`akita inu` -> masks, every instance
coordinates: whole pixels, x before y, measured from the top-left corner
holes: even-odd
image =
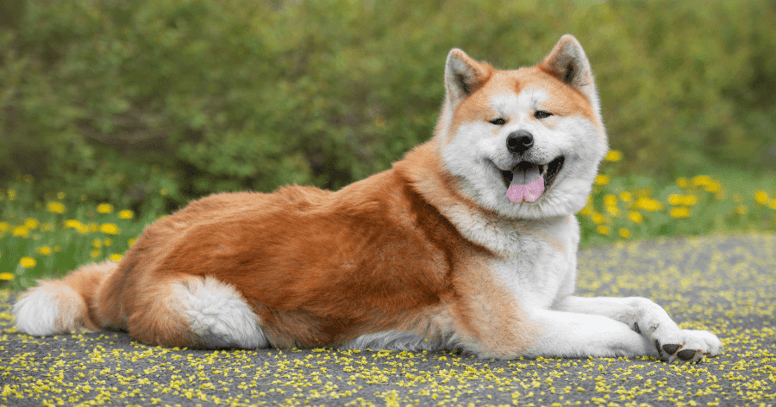
[[[79,330],[109,329],[127,331],[132,338],[150,344],[199,348],[318,347],[425,350],[456,349],[486,358],[620,356],[652,355],[667,360],[695,361],[719,352],[723,344],[711,332],[680,329],[661,307],[646,298],[586,298],[574,296],[579,229],[574,213],[584,207],[599,164],[608,148],[592,71],[583,49],[573,36],[563,36],[547,57],[536,66],[505,72],[475,61],[456,48],[448,54],[444,76],[446,95],[433,139],[406,154],[393,168],[334,192],[299,186],[284,187],[273,193],[223,193],[206,197],[147,227],[121,261],[88,265],[57,281],[44,281],[24,295],[13,308],[19,331],[33,335],[48,335]]]

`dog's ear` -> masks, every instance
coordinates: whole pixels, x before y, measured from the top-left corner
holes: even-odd
[[[470,57],[460,49],[452,49],[448,55],[445,70],[445,83],[448,101],[453,105],[455,105],[482,86],[489,78],[492,72],[492,67],[487,64],[478,62]]]
[[[590,64],[581,45],[572,35],[565,34],[558,42],[553,49],[538,66],[539,68],[578,90],[589,99],[591,103],[598,108],[598,98]]]

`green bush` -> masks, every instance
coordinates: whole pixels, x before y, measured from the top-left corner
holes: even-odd
[[[564,32],[574,33],[588,52],[596,75],[612,146],[634,159],[616,164],[617,173],[638,173],[670,179],[723,164],[756,171],[773,167],[776,127],[774,108],[776,81],[776,11],[769,1],[712,1],[700,6],[688,1],[613,1],[590,5],[562,2],[427,1],[414,4],[349,0],[289,2],[178,0],[93,1],[81,0],[30,0],[20,9],[19,23],[0,25],[0,187],[26,173],[35,177],[39,191],[63,191],[136,209],[142,204],[174,206],[209,192],[248,189],[269,191],[282,184],[301,183],[334,189],[388,167],[411,147],[430,138],[443,95],[442,77],[445,55],[454,46],[502,68],[537,63]]]

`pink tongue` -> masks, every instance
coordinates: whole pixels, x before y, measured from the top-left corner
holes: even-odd
[[[527,184],[517,184],[516,179],[523,176],[519,173],[515,173],[513,180],[507,191],[507,198],[514,203],[520,203],[525,201],[530,202],[535,202],[541,195],[544,190],[544,185],[543,178],[540,176]]]

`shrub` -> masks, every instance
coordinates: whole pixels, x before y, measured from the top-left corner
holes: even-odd
[[[244,189],[269,191],[284,183],[303,183],[334,189],[387,167],[409,149],[431,136],[443,93],[442,76],[445,55],[454,46],[500,67],[515,67],[538,62],[564,32],[574,33],[586,49],[596,74],[611,144],[633,159],[615,164],[618,173],[640,173],[669,179],[721,164],[756,170],[770,169],[774,161],[776,118],[773,113],[776,82],[775,37],[776,13],[768,1],[711,1],[700,7],[690,2],[606,2],[592,6],[562,1],[540,3],[514,2],[496,5],[487,1],[429,1],[402,8],[398,3],[349,0],[290,2],[176,0],[115,2],[28,0],[20,23],[0,27],[0,186],[24,174],[34,175],[39,191],[72,191],[139,210],[140,204],[174,206],[209,192]]]

